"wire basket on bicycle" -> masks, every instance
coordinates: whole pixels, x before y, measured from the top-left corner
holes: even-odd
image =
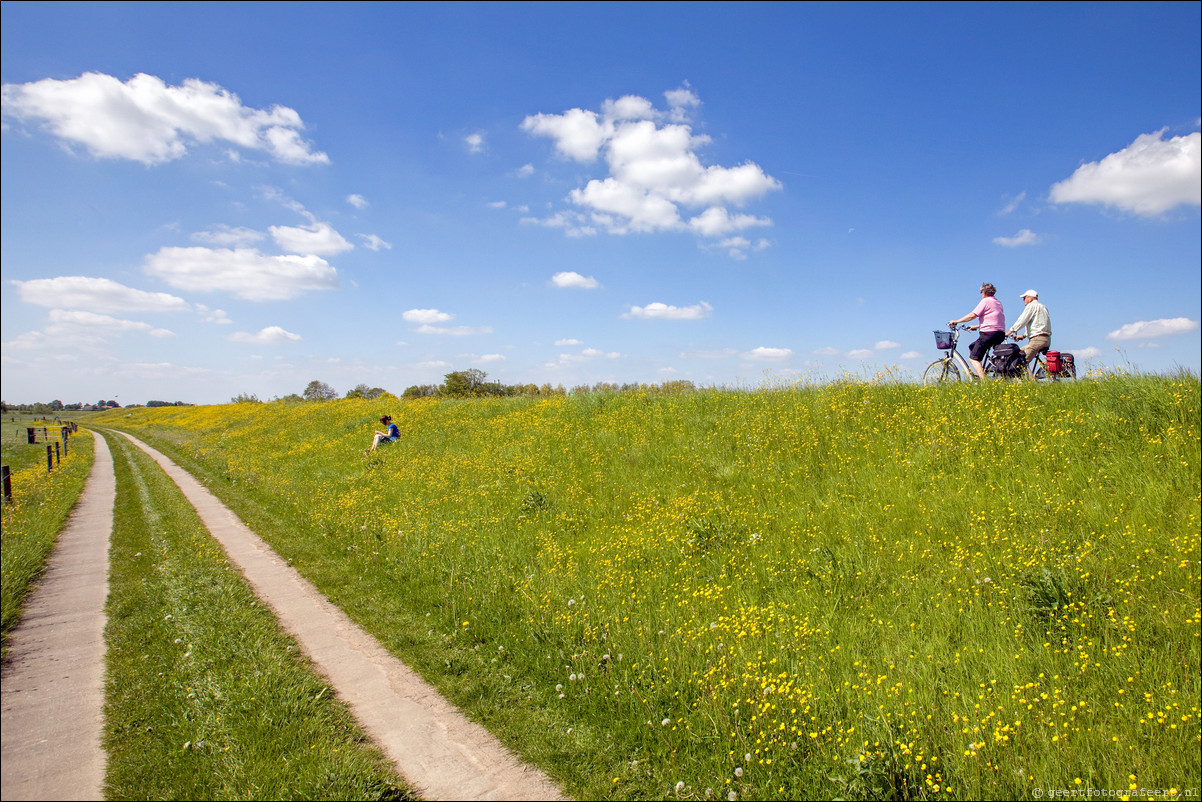
[[[937,349],[942,350],[949,350],[955,347],[955,339],[952,332],[944,331],[933,331]]]

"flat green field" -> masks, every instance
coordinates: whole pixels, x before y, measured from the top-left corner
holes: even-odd
[[[523,756],[545,768],[577,798],[1034,798],[1055,788],[1174,798],[1200,786],[1200,388],[1196,377],[1114,377],[1050,386],[1011,382],[945,387],[860,383],[756,392],[585,394],[567,398],[446,401],[353,400],[125,410],[107,420],[144,438],[191,470],[333,601]],[[378,416],[392,414],[403,439],[366,456]]]

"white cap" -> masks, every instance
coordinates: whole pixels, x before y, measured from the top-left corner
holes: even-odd
[[[1038,299],[1038,293],[1033,289],[1029,289],[1020,296],[1020,298],[1031,297]]]

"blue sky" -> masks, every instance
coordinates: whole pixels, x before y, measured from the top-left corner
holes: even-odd
[[[241,393],[282,397],[319,378],[342,393],[361,383],[396,392],[474,367],[505,383],[691,382],[745,387],[798,375],[814,380],[889,366],[913,375],[936,357],[931,331],[973,309],[981,281],[995,283],[1010,321],[1020,313],[1020,293],[1034,287],[1052,312],[1053,344],[1087,366],[1120,366],[1155,372],[1200,367],[1200,5],[1196,3],[812,4],[769,3],[79,4],[5,2],[2,7],[2,344],[4,401],[224,402]]]

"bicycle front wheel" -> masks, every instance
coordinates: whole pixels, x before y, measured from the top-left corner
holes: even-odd
[[[937,384],[963,381],[965,378],[955,360],[950,356],[932,363],[924,372],[923,379],[923,384]]]

